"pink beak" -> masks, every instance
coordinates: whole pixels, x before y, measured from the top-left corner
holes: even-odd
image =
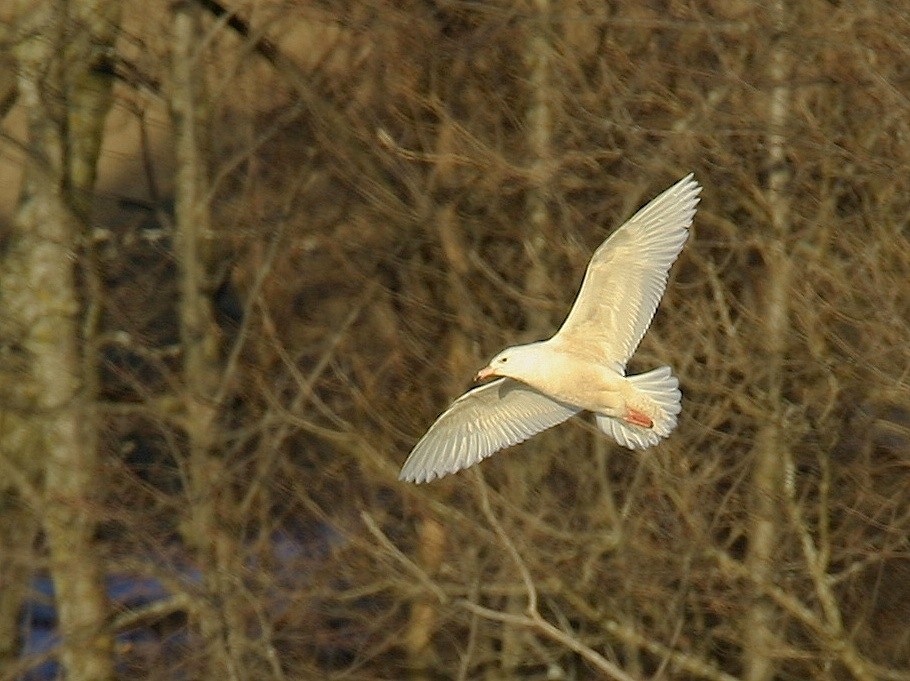
[[[478,371],[474,379],[476,381],[481,381],[496,375],[495,371],[492,367],[488,366]]]

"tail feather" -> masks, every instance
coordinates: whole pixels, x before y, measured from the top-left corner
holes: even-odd
[[[677,416],[681,410],[681,394],[678,388],[678,380],[672,373],[670,367],[664,366],[642,374],[628,377],[628,393],[626,397],[630,405],[652,419],[654,425],[649,428],[632,424],[621,419],[601,414],[595,415],[596,423],[601,430],[612,437],[621,445],[631,449],[642,449],[655,445],[673,431],[677,423]]]

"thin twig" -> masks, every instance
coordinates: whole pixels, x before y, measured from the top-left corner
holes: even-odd
[[[720,550],[713,549],[708,552],[718,563],[723,570],[734,577],[747,580],[759,587],[761,591],[785,611],[806,626],[816,637],[822,645],[824,650],[835,655],[854,676],[862,681],[875,681],[876,677],[895,681],[910,681],[910,673],[880,667],[864,657],[843,631],[837,633],[829,623],[824,621],[813,611],[793,596],[774,584],[769,584],[757,578],[747,567]]]
[[[559,629],[545,620],[536,612],[529,615],[517,615],[487,608],[466,600],[460,600],[457,604],[461,607],[488,620],[495,621],[535,630],[552,640],[575,652],[609,677],[618,681],[637,681],[616,665],[574,637]]]
[[[391,556],[419,580],[423,586],[435,596],[440,603],[446,603],[448,598],[443,589],[439,587],[425,571],[413,561],[408,558],[382,531],[371,515],[365,511],[361,511],[360,516],[370,533]]]
[[[471,469],[476,487],[479,493],[483,513],[515,563],[520,573],[525,586],[528,599],[527,613],[536,613],[538,600],[536,588],[526,564],[520,555],[514,544],[507,535],[498,519],[492,511],[485,481],[479,468],[475,467]]]

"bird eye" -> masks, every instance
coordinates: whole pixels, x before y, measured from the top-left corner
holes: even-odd
[[[506,363],[508,361],[508,357],[504,357],[500,359],[501,364],[502,363]]]

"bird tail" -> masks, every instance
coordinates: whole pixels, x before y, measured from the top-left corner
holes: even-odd
[[[664,366],[645,373],[627,377],[625,400],[629,406],[647,417],[653,424],[649,427],[635,424],[623,419],[600,414],[595,415],[596,422],[600,430],[614,438],[619,444],[631,449],[643,449],[654,445],[671,433],[677,424],[677,416],[681,410],[681,394],[678,387],[678,380],[672,373],[670,367]]]

